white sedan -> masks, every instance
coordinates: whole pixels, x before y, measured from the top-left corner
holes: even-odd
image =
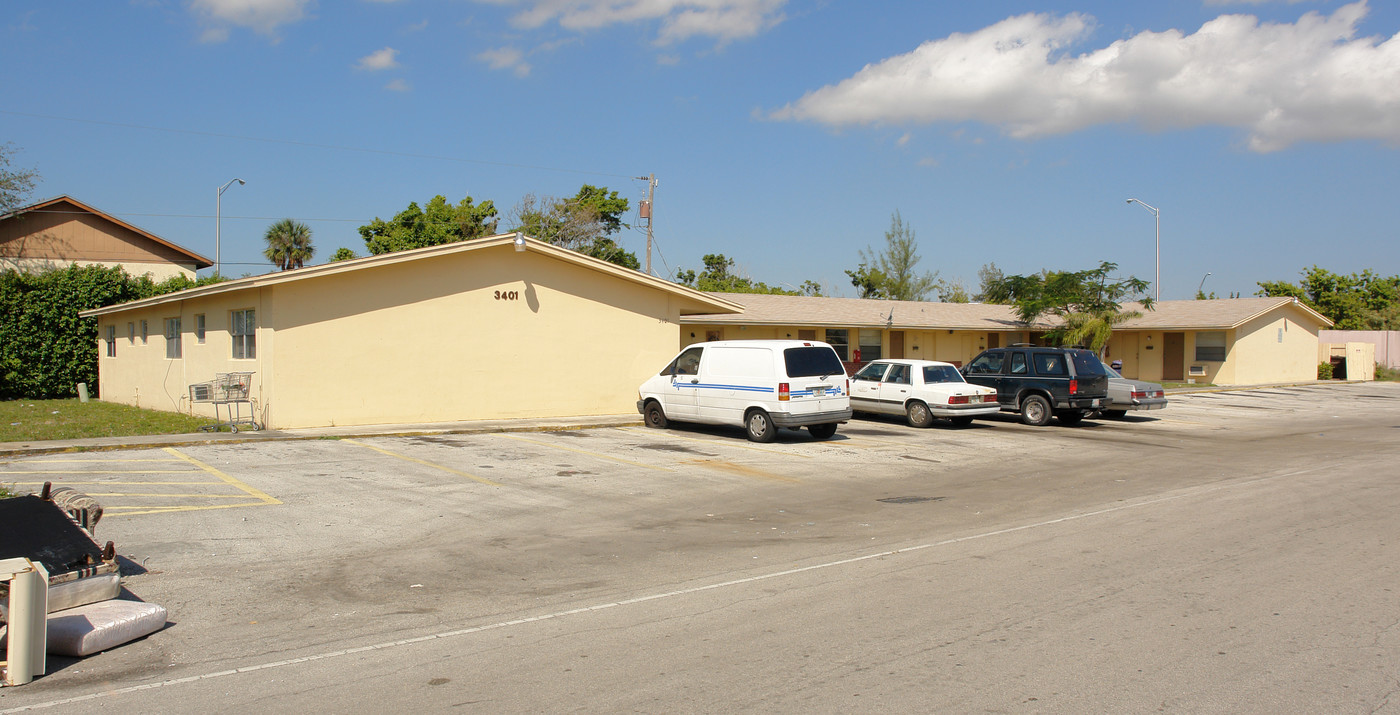
[[[949,418],[954,425],[964,426],[971,423],[973,418],[994,415],[1000,410],[995,389],[966,382],[956,366],[949,363],[923,360],[881,359],[867,364],[852,377],[850,399],[852,411],[906,416],[912,427],[929,427],[936,417]]]

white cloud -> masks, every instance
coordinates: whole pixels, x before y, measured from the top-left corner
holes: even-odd
[[[1330,17],[1310,12],[1293,24],[1261,23],[1250,15],[1221,15],[1188,36],[1177,30],[1141,33],[1081,55],[1069,55],[1066,49],[1090,35],[1093,20],[1088,16],[1033,14],[1012,17],[976,32],[928,41],[913,51],[867,66],[845,81],[813,91],[768,115],[770,119],[812,121],[835,126],[888,123],[986,122],[1020,139],[1062,134],[1105,123],[1134,123],[1155,131],[1217,125],[1245,129],[1251,150],[1274,151],[1302,141],[1377,139],[1400,145],[1400,33],[1390,38],[1356,38],[1357,27],[1368,11],[1365,0],[1340,7]]]
[[[400,66],[396,59],[398,51],[390,47],[386,47],[360,59],[356,65],[360,70],[377,71],[396,68]]]
[[[406,92],[411,91],[411,87],[404,79],[395,79],[386,84],[384,88],[387,90],[398,92]]]
[[[567,30],[580,31],[598,29],[612,25],[642,22],[660,22],[656,40],[657,45],[668,45],[696,37],[708,37],[723,42],[752,37],[784,21],[782,10],[788,0],[477,0],[522,8],[510,21],[518,28],[535,29],[554,21]]]
[[[228,25],[246,27],[266,35],[272,35],[279,26],[302,20],[312,0],[192,0],[190,6],[206,23],[214,26],[203,33],[201,39],[206,42],[218,42],[228,39]]]
[[[518,77],[527,77],[531,70],[530,64],[526,62],[524,52],[511,46],[484,51],[476,55],[476,59],[485,62],[493,70],[509,69]]]

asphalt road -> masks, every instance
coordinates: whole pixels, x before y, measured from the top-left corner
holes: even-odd
[[[97,537],[116,540],[131,594],[167,606],[172,625],[143,640],[82,660],[50,658],[50,674],[25,687],[0,689],[0,712],[327,712],[331,711],[590,712],[1400,712],[1400,478],[1400,384],[1347,384],[1175,396],[1168,410],[1074,427],[1029,428],[1006,416],[963,428],[915,430],[893,420],[853,420],[827,443],[788,431],[773,445],[748,444],[737,430],[637,428],[231,445],[18,459],[0,463],[0,482],[47,479],[95,493],[110,508]]]

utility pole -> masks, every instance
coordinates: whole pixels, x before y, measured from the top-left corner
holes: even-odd
[[[652,265],[651,258],[653,238],[653,229],[652,212],[654,191],[659,182],[653,173],[643,177],[634,177],[639,180],[644,180],[648,182],[648,188],[647,197],[641,203],[639,210],[639,216],[647,221],[647,241],[645,269],[647,275],[652,275]]]

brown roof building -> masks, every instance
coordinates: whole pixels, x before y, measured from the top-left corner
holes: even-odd
[[[32,204],[0,216],[0,268],[31,272],[67,267],[72,264],[86,265],[121,266],[132,276],[150,275],[153,280],[161,281],[177,275],[193,278],[197,270],[211,266],[210,260],[140,228],[65,195]]]

